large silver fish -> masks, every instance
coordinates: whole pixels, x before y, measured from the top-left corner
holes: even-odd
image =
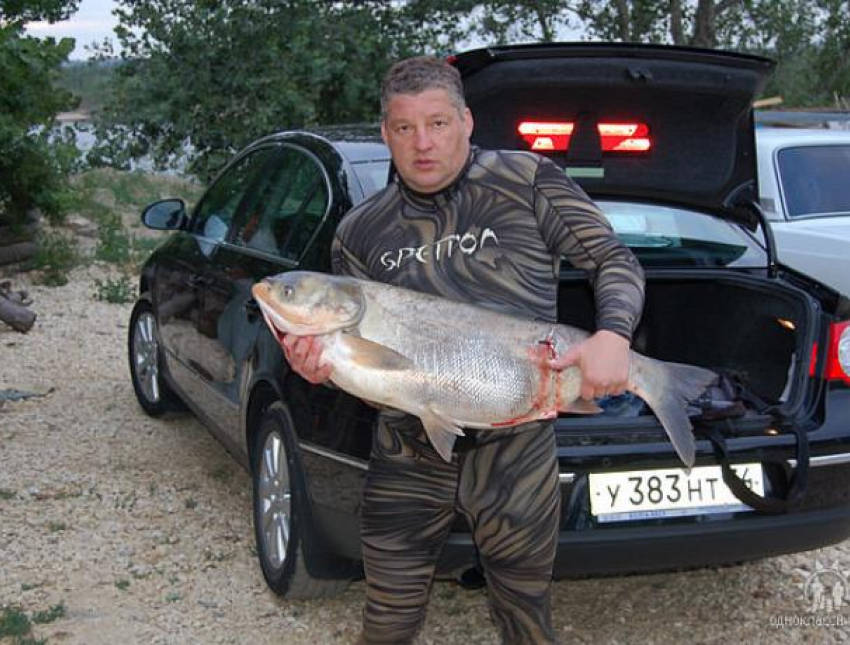
[[[595,413],[602,411],[595,403],[580,398],[581,375],[577,366],[558,371],[548,367],[547,357],[565,352],[589,336],[588,332],[565,325],[538,322],[385,284],[318,273],[291,270],[254,284],[253,293],[269,326],[280,341],[285,334],[321,336],[324,361],[333,366],[331,379],[338,387],[358,397],[419,416],[434,448],[448,462],[457,436],[463,436],[462,428],[499,429],[534,420],[553,418],[560,412]],[[699,397],[716,378],[716,374],[700,367],[658,361],[631,351],[628,390],[642,398],[659,418],[681,460],[689,467],[694,464],[695,444],[685,404]]]

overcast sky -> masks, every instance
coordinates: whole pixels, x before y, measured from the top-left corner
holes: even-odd
[[[62,22],[51,24],[40,22],[29,23],[26,30],[31,36],[42,37],[51,36],[58,39],[64,37],[73,37],[76,41],[76,48],[70,56],[71,60],[79,60],[87,58],[91,55],[85,50],[85,46],[95,42],[99,43],[105,38],[109,38],[115,41],[113,30],[117,20],[110,12],[115,5],[114,0],[81,0],[78,11],[68,20]]]

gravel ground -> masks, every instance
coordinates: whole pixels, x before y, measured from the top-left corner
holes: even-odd
[[[126,369],[125,340],[131,306],[100,303],[93,298],[95,279],[106,277],[102,267],[76,269],[68,286],[60,288],[30,287],[28,275],[15,275],[13,287],[29,289],[39,318],[30,334],[18,334],[0,323],[0,390],[17,389],[45,396],[0,404],[0,615],[12,607],[31,616],[62,603],[65,614],[52,622],[34,626],[32,635],[51,643],[257,643],[316,644],[352,642],[358,631],[364,586],[356,582],[339,598],[312,602],[283,602],[266,589],[253,552],[249,477],[191,416],[148,419],[136,404]],[[850,545],[846,545],[734,567],[670,574],[557,582],[554,587],[554,623],[563,642],[599,643],[842,642],[850,638],[850,607],[814,612],[803,590],[808,576],[824,568],[850,572]],[[428,619],[419,643],[497,643],[487,615],[485,592],[464,590],[452,583],[439,582],[434,585]]]

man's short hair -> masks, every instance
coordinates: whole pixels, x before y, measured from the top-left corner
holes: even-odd
[[[434,89],[442,89],[446,91],[452,103],[461,114],[466,107],[460,73],[456,68],[443,59],[431,56],[418,56],[399,61],[390,68],[384,77],[381,88],[381,109],[382,119],[386,119],[390,99],[397,94],[418,94],[424,91]]]

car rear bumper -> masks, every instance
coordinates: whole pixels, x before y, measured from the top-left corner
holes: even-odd
[[[677,525],[614,528],[603,530],[561,531],[554,573],[555,578],[581,576],[649,572],[733,563],[814,549],[836,543],[850,537],[850,505],[836,508],[774,516],[752,516],[736,521]],[[475,553],[470,534],[452,534],[443,552],[438,569],[442,576],[453,577],[476,563]]]

